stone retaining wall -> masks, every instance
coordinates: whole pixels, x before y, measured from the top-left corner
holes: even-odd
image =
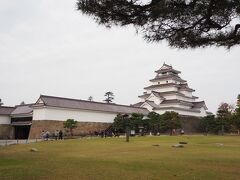
[[[50,133],[54,133],[56,129],[57,130],[61,130],[65,133],[67,133],[64,128],[63,125],[63,121],[45,120],[39,121],[41,120],[33,120],[29,135],[29,139],[30,139],[40,138],[41,133],[44,129],[44,131],[49,131]],[[78,122],[77,124],[77,128],[73,129],[73,133],[74,135],[78,135],[89,134],[89,132],[99,131],[104,130],[110,126],[112,124],[110,123],[91,122]]]
[[[201,118],[197,117],[185,116],[181,116],[181,120],[180,120],[185,133],[188,134],[199,133],[199,129],[198,129]]]
[[[0,127],[0,139],[13,139],[14,137],[14,128],[10,125],[5,124],[1,124]]]

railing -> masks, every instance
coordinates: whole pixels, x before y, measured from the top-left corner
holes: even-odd
[[[17,139],[13,140],[0,140],[0,146],[5,146],[19,144],[23,144],[34,143],[42,141],[42,139],[24,139],[18,140],[20,139]]]

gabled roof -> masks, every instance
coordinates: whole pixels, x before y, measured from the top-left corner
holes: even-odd
[[[28,115],[32,116],[33,109],[32,106],[34,104],[26,104],[22,105],[18,105],[14,107],[16,108],[12,111],[11,116],[24,115]]]
[[[149,100],[145,101],[147,103],[152,107],[154,108],[158,108],[159,106],[152,101],[147,101]]]
[[[177,74],[182,72],[179,71],[174,69],[173,69],[171,65],[168,65],[164,63],[163,66],[158,70],[154,72],[159,73],[172,72],[173,72]]]
[[[0,115],[10,115],[11,113],[14,109],[14,107],[2,106],[0,106]]]
[[[111,103],[104,103],[91,101],[87,101],[83,100],[66,98],[61,97],[57,97],[51,96],[41,95],[38,101],[37,102],[41,99],[43,103],[44,104],[37,104],[37,103],[32,107],[37,107],[42,105],[52,107],[66,108],[75,109],[89,110],[98,111],[110,112],[119,113],[125,113],[129,114],[134,112],[137,113],[141,113],[145,115],[149,113],[148,109],[136,107],[132,106],[122,105]]]
[[[147,99],[151,96],[152,93],[155,97],[162,99],[166,99],[164,97],[159,94],[161,93],[154,91],[150,91],[152,92],[148,94],[144,94],[147,95],[143,97]]]

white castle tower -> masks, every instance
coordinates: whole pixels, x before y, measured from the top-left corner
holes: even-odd
[[[159,70],[155,71],[157,73],[154,79],[149,80],[152,84],[150,86],[143,88],[146,90],[143,95],[138,96],[142,101],[132,106],[143,107],[149,110],[149,111],[153,111],[157,113],[162,114],[167,111],[175,111],[181,115],[202,117],[208,114],[206,105],[204,101],[195,101],[199,98],[191,94],[196,90],[189,88],[186,80],[181,79],[179,75],[181,72],[172,68],[173,67],[164,63],[162,67]]]

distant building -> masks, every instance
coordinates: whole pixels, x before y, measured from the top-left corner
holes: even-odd
[[[129,106],[110,103],[105,103],[75,99],[42,95],[38,99],[34,104],[23,104],[12,107],[0,106],[0,139],[7,139],[5,138],[15,139],[40,138],[41,131],[48,131],[52,133],[63,128],[63,121],[70,119],[78,120],[78,127],[74,131],[78,134],[86,134],[98,131],[106,130],[113,122],[116,115],[120,113],[123,114],[140,113],[146,115],[152,111],[162,114],[167,111],[174,111],[185,117],[182,122],[184,128],[190,132],[192,132],[197,126],[199,121],[198,117],[202,117],[208,115],[207,108],[204,101],[196,101],[197,97],[191,94],[195,91],[189,87],[186,81],[179,76],[180,72],[172,68],[173,67],[164,63],[160,69],[156,71],[156,77],[149,81],[153,84],[144,88],[146,90],[143,95],[139,96],[142,101],[134,105]]]
[[[99,131],[107,129],[110,126],[117,114],[121,113],[122,114],[140,113],[146,115],[150,112],[147,109],[143,108],[129,106],[116,104],[112,103],[105,103],[75,99],[59,97],[41,95],[38,100],[34,104],[30,104],[18,105],[14,107],[0,107],[0,139],[6,138],[15,139],[40,138],[41,131],[48,131],[52,133],[58,130],[63,129],[63,121],[66,121],[68,119],[73,119],[78,121],[78,127],[74,132],[85,134],[92,133],[95,131]]]
[[[204,101],[196,101],[197,97],[192,94],[195,90],[189,87],[186,80],[183,80],[179,75],[181,72],[177,70],[173,69],[173,67],[164,63],[162,67],[159,70],[155,71],[156,77],[150,80],[151,84],[150,86],[143,88],[146,90],[143,95],[140,95],[141,102],[140,102],[132,106],[145,108],[151,111],[158,112],[156,113],[162,114],[167,111],[174,111],[182,115],[189,116],[202,117],[208,114],[206,105]]]

